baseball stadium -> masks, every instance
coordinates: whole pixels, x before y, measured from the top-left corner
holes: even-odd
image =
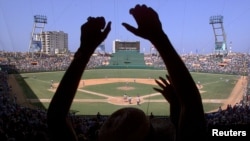
[[[162,59],[157,52],[146,54],[140,52],[140,46],[139,42],[125,42],[117,41],[113,54],[95,52],[90,59],[78,86],[77,91],[70,109],[70,116],[75,119],[73,121],[83,120],[88,123],[102,124],[114,111],[124,107],[133,107],[141,109],[150,117],[168,118],[170,114],[170,108],[169,104],[162,95],[153,89],[159,87],[155,81],[162,77],[166,77],[167,71]],[[30,54],[18,53],[1,52],[1,82],[2,80],[1,91],[5,94],[0,96],[4,102],[3,110],[8,113],[12,111],[19,116],[25,116],[28,121],[35,121],[30,123],[27,132],[31,129],[38,127],[45,130],[47,129],[46,122],[46,114],[51,100],[64,74],[73,58],[74,53],[65,55],[49,55],[38,53],[34,53],[31,58]],[[228,121],[233,124],[249,124],[248,107],[250,99],[250,87],[248,81],[248,61],[250,56],[246,54],[236,53],[231,53],[222,57],[217,57],[213,55],[186,54],[180,56],[189,70],[201,94],[203,106],[208,123],[211,126],[224,124]],[[232,115],[228,114],[226,118],[219,111],[228,111],[233,108],[236,111]],[[85,127],[90,129],[92,124],[88,124]],[[13,123],[9,119],[5,119],[7,123]],[[87,137],[89,133],[81,133]],[[35,126],[31,123],[37,123]],[[22,126],[19,127],[21,132]]]
[[[124,42],[116,41],[115,53],[111,54],[102,54],[94,53],[88,64],[88,69],[85,71],[79,84],[78,90],[71,108],[72,112],[78,115],[95,115],[99,113],[103,115],[109,115],[119,108],[127,106],[131,106],[139,108],[149,115],[152,114],[160,116],[169,116],[169,105],[162,95],[153,90],[154,87],[158,87],[155,80],[166,75],[167,71],[164,67],[163,62],[158,54],[150,54],[146,55],[140,52],[140,46],[139,42]],[[197,64],[197,60],[192,60],[194,56],[182,56],[190,70],[194,70],[191,73],[196,83],[202,98],[205,112],[210,112],[218,110],[219,107],[226,108],[228,104],[234,105],[241,102],[246,95],[247,81],[247,76],[242,75],[244,67],[232,66],[237,68],[229,69],[231,64],[224,62],[225,66],[221,66],[221,62],[214,64],[215,69],[210,72],[206,72],[206,66],[201,66],[202,62],[207,61],[208,57],[204,56],[200,56]],[[37,60],[35,64],[31,64],[35,72],[31,72],[27,68],[17,67],[21,73],[16,74],[12,74],[9,78],[12,91],[17,98],[17,103],[26,106],[47,109],[51,99],[58,86],[67,66],[64,69],[57,61],[46,68],[52,71],[39,71],[39,67],[43,68]],[[56,70],[56,68],[52,68],[55,63],[59,65],[55,67],[62,69],[61,71]],[[50,61],[42,65],[48,66]],[[216,70],[219,69],[217,73],[211,72]],[[141,103],[136,103],[138,98]],[[67,63],[70,64],[70,56]],[[190,66],[190,62],[196,62],[192,64]],[[225,70],[230,72],[222,72]],[[230,60],[225,58],[224,58],[224,60]]]
[[[239,141],[249,141],[250,131],[250,66],[249,27],[250,1],[228,1],[224,0],[214,1],[170,1],[163,0],[149,1],[136,0],[132,1],[113,0],[109,1],[68,1],[50,0],[48,1],[0,1],[0,8],[1,28],[0,44],[0,141],[58,141],[62,140],[93,141],[153,141],[214,140],[217,136],[224,137],[236,136]],[[228,27],[228,33],[223,29]]]

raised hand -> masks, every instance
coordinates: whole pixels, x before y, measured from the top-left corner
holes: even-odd
[[[178,125],[176,139],[181,141],[188,140],[203,140],[205,136],[206,132],[206,124],[202,102],[200,94],[192,77],[190,73],[185,64],[173,46],[168,37],[164,32],[162,28],[162,25],[159,19],[157,12],[152,9],[152,8],[145,5],[136,5],[135,8],[130,9],[130,13],[134,18],[138,25],[138,29],[126,23],[121,23],[126,29],[134,34],[150,41],[155,47],[159,53],[165,64],[167,69],[168,74],[171,79],[170,83],[161,78],[159,79],[163,82],[157,81],[156,82],[162,89],[155,88],[155,90],[163,94],[164,97],[169,101],[170,105],[170,117],[176,117],[177,117],[178,121],[175,120],[175,125]],[[174,101],[178,101],[178,104],[170,104],[176,102]],[[172,107],[177,106],[178,111]],[[174,114],[171,114],[173,110]],[[176,119],[172,118],[170,119]]]
[[[86,20],[88,21],[82,25],[81,28],[81,43],[80,50],[83,50],[88,52],[93,53],[96,48],[100,44],[102,43],[107,36],[111,29],[111,22],[108,22],[108,23],[105,29],[105,27],[106,23],[104,17],[90,17]]]
[[[159,34],[164,34],[162,28],[162,26],[157,13],[150,7],[148,7],[145,5],[136,5],[135,8],[131,8],[130,10],[130,14],[133,16],[136,21],[138,25],[138,28],[136,28],[126,23],[122,23],[123,26],[129,31],[136,35],[148,40],[152,41],[156,38],[157,38]]]
[[[164,77],[160,77],[158,78],[162,81],[160,83],[160,81],[155,79],[155,81],[158,85],[159,87],[160,85],[161,89],[157,88],[152,88],[155,90],[161,93],[164,97],[170,104],[174,104],[177,103],[178,105],[178,100],[177,95],[175,91],[173,86],[172,86],[170,77],[167,74],[166,77],[167,79],[162,78]]]
[[[175,126],[176,130],[178,129],[178,124],[180,116],[180,104],[178,98],[178,96],[171,82],[171,78],[167,75],[166,76],[167,79],[162,78],[164,77],[160,77],[158,78],[162,81],[156,80],[155,81],[161,88],[161,89],[153,87],[155,88],[152,88],[158,92],[160,92],[169,103],[170,105],[170,118],[172,122]]]
[[[104,17],[89,17],[86,23],[81,26],[81,38],[80,36],[81,41],[80,46],[67,70],[64,75],[50,103],[47,114],[47,118],[50,137],[51,135],[52,140],[62,140],[73,141],[78,140],[72,124],[68,116],[70,108],[77,90],[80,80],[90,58],[92,54],[99,44],[104,41],[111,29],[111,22],[109,22],[105,28],[106,23]]]

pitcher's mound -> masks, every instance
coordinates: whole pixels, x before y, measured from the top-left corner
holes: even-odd
[[[136,88],[128,86],[127,86],[123,86],[121,87],[117,87],[117,89],[122,90],[128,91],[129,90],[134,90]]]

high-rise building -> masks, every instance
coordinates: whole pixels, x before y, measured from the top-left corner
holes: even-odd
[[[47,54],[52,54],[50,55],[57,54],[64,54],[68,52],[68,34],[63,32],[64,31],[45,31],[41,33],[41,37],[42,45],[41,52]]]

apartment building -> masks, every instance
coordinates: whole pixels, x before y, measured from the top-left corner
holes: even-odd
[[[57,54],[64,54],[68,52],[68,34],[63,32],[64,31],[45,31],[41,33],[41,37],[42,45],[41,52],[47,54],[52,54],[50,55]]]

